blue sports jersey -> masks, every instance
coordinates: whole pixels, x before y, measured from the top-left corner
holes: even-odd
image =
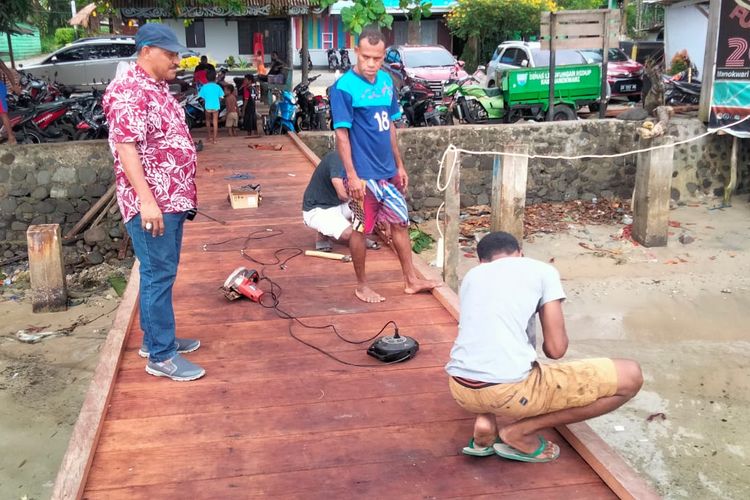
[[[378,72],[374,84],[352,70],[348,70],[332,87],[330,93],[331,111],[334,122],[332,128],[348,128],[352,152],[352,158],[358,177],[366,180],[373,179],[377,180],[388,179],[396,175],[397,169],[391,146],[390,130],[393,120],[399,119],[401,114],[397,96],[391,77],[382,70]]]

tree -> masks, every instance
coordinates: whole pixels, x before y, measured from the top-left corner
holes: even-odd
[[[368,25],[390,28],[393,22],[393,16],[387,13],[382,0],[353,0],[353,6],[342,8],[341,15],[342,21],[348,31],[359,35]],[[419,24],[422,18],[431,16],[432,2],[422,0],[399,0],[399,7],[405,11],[411,22]],[[330,7],[339,0],[317,0],[317,4],[324,8]]]
[[[469,41],[467,45],[473,54],[465,54],[463,58],[469,67],[473,67],[478,63],[487,61],[498,44],[504,40],[526,38],[539,32],[541,11],[558,11],[558,5],[552,0],[458,0],[456,7],[447,17],[447,25],[454,35]]]
[[[18,32],[17,24],[26,21],[29,15],[32,11],[32,0],[3,0],[3,6],[0,10],[0,32],[7,33]]]

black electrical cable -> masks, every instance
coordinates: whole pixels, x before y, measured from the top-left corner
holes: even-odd
[[[409,359],[409,354],[399,359],[379,364],[362,364],[354,363],[343,360],[328,352],[296,336],[292,328],[295,321],[304,328],[317,330],[332,329],[339,339],[350,344],[359,345],[373,340],[383,333],[390,323],[394,326],[394,332],[398,335],[398,327],[394,320],[388,321],[377,334],[363,340],[350,340],[341,335],[334,324],[321,325],[309,325],[291,314],[279,308],[279,301],[283,290],[281,286],[265,275],[265,266],[278,264],[281,269],[285,269],[288,262],[304,252],[298,247],[286,247],[278,249],[274,252],[274,262],[264,262],[253,257],[247,253],[249,242],[255,240],[259,240],[277,236],[284,234],[283,230],[267,228],[253,231],[246,236],[236,237],[213,243],[207,243],[203,245],[203,252],[216,252],[233,251],[237,248],[225,249],[212,249],[208,248],[225,245],[231,242],[243,240],[243,246],[240,250],[241,255],[246,259],[256,264],[263,266],[259,271],[259,283],[266,280],[270,285],[270,290],[264,293],[259,303],[264,308],[273,309],[280,318],[290,320],[288,327],[289,335],[295,340],[344,365],[359,367],[378,367],[384,364],[395,364]],[[292,255],[282,260],[280,255],[286,251],[293,251]],[[271,298],[272,303],[264,304],[262,298],[267,295]]]
[[[246,236],[236,237],[213,243],[207,243],[203,245],[203,251],[208,252],[218,252],[233,251],[237,248],[220,248],[214,249],[208,247],[220,247],[232,242],[242,240],[243,242],[240,251],[243,258],[261,266],[278,265],[281,269],[285,269],[289,261],[298,256],[303,254],[302,248],[294,247],[286,247],[278,249],[274,252],[274,261],[268,262],[262,261],[248,254],[250,241],[265,239],[285,234],[283,230],[267,228],[253,231]],[[281,254],[285,252],[291,252],[293,253],[282,261]]]
[[[361,340],[350,340],[341,335],[334,324],[318,325],[309,325],[293,315],[283,310],[279,306],[279,300],[282,291],[282,287],[266,276],[261,276],[259,281],[268,281],[272,289],[265,293],[271,297],[273,302],[270,304],[264,304],[261,297],[260,305],[265,308],[273,309],[280,318],[290,320],[288,327],[288,333],[295,340],[344,365],[359,367],[378,367],[384,364],[388,365],[398,363],[409,359],[410,355],[408,354],[399,359],[379,364],[366,364],[354,363],[341,359],[325,350],[306,341],[300,338],[294,334],[293,327],[294,322],[298,323],[304,328],[317,330],[332,329],[336,336],[343,341],[351,344],[358,345],[372,341],[384,332],[389,325],[393,325],[395,334],[398,334],[398,327],[394,320],[389,320],[374,336]]]

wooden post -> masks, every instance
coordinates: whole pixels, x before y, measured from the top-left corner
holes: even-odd
[[[13,53],[11,34],[9,30],[6,34],[9,54],[10,64],[11,68],[15,70],[16,68],[15,64],[14,51]]]
[[[729,181],[725,186],[722,205],[726,207],[731,206],[731,197],[738,184],[738,169],[739,147],[739,143],[740,139],[736,136],[732,136],[732,145],[730,159],[730,177]]]
[[[666,246],[668,237],[669,205],[673,167],[673,153],[672,138],[665,137],[652,140],[642,139],[639,144],[639,148],[646,148],[661,144],[670,144],[670,146],[638,154],[635,184],[635,194],[633,207],[634,219],[632,234],[634,239],[639,243],[647,247]]]
[[[607,72],[608,66],[609,34],[610,27],[609,25],[610,21],[609,10],[605,10],[602,12],[603,20],[602,24],[603,28],[603,48],[601,70],[601,84],[599,113],[599,119],[604,119],[606,116],[607,101],[606,100],[608,84]]]
[[[445,222],[444,247],[443,279],[453,291],[458,290],[458,275],[457,270],[459,262],[459,242],[460,206],[460,154],[455,151],[451,151],[446,156],[446,164],[450,170],[450,166],[455,164],[447,190],[445,192]]]
[[[307,64],[307,61],[309,57],[308,34],[308,21],[312,21],[312,17],[309,13],[301,16],[301,82],[306,83],[309,77],[309,72]]]
[[[60,226],[56,224],[31,225],[27,231],[27,239],[30,277],[32,292],[32,309],[34,313],[54,312],[67,310],[67,291],[65,277]]]
[[[709,121],[711,95],[713,86],[718,38],[718,29],[720,13],[721,0],[710,0],[709,9],[709,18],[704,63],[701,78],[702,81],[698,115],[698,119],[704,122]]]
[[[554,121],[554,85],[556,54],[555,55],[556,18],[556,12],[550,12],[549,21],[550,46],[549,47],[550,52],[549,63],[549,87],[547,121]]]
[[[491,231],[504,231],[513,235],[521,244],[524,236],[524,215],[528,169],[528,156],[504,156],[498,155],[494,158],[492,183],[491,216]],[[528,155],[528,145],[524,144],[509,145],[504,148],[506,152],[524,155]]]

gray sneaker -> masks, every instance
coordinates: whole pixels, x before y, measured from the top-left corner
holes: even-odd
[[[175,341],[176,349],[177,353],[189,353],[194,351],[198,349],[201,345],[199,340],[195,339],[184,339],[176,338]],[[145,358],[149,358],[149,351],[144,341],[138,352],[139,356]]]
[[[149,361],[146,366],[145,371],[150,374],[159,377],[167,377],[177,381],[190,381],[195,380],[205,375],[205,370],[197,365],[176,354],[173,358],[162,362]]]

